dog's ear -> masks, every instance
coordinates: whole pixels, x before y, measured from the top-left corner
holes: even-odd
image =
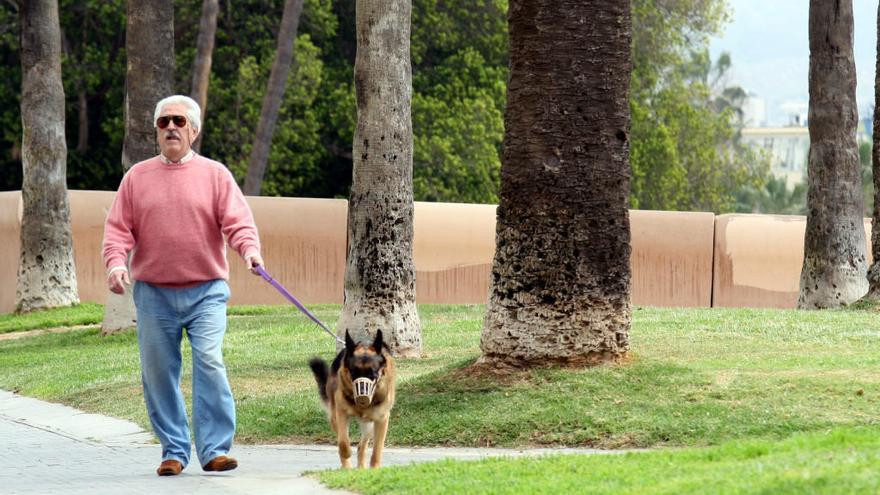
[[[348,329],[346,329],[345,340],[345,346],[346,352],[348,356],[353,356],[356,346],[356,345],[351,337]]]
[[[381,330],[377,330],[375,338],[373,343],[373,347],[376,353],[381,355],[383,346],[383,335]]]

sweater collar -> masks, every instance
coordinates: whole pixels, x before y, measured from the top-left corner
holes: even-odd
[[[194,158],[195,154],[193,150],[189,150],[187,154],[183,156],[180,160],[175,162],[168,159],[164,154],[160,154],[160,158],[163,163],[169,165],[182,165],[188,162]]]

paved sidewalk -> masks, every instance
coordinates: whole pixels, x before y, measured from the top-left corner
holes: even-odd
[[[239,469],[224,473],[204,473],[194,461],[179,476],[159,477],[154,472],[160,461],[160,448],[151,435],[133,423],[95,414],[90,414],[65,406],[48,403],[0,390],[0,490],[0,494],[18,495],[31,494],[91,495],[95,494],[156,495],[175,493],[222,495],[229,494],[343,494],[348,492],[330,490],[301,474],[307,470],[333,469],[339,466],[335,445],[236,445],[230,454],[239,460]],[[553,449],[517,450],[501,449],[387,448],[383,461],[384,465],[405,464],[449,458],[476,459],[492,456],[538,455],[562,451]],[[602,451],[587,449],[564,449],[570,453],[597,453]]]

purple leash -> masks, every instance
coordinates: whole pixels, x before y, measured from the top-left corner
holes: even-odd
[[[341,339],[304,306],[286,289],[266,272],[261,265],[256,265],[255,270],[261,275],[263,279],[270,283],[274,287],[303,313],[307,316],[335,339],[339,343],[344,345],[346,343]]]

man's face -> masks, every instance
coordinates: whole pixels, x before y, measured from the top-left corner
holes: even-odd
[[[187,105],[171,103],[164,106],[160,113],[159,121],[168,120],[167,127],[163,128],[157,127],[157,140],[162,154],[171,161],[177,161],[189,152],[190,148],[198,133],[193,127],[187,116]],[[173,117],[183,117],[187,120],[183,126],[178,126]],[[162,119],[166,117],[169,119]]]

